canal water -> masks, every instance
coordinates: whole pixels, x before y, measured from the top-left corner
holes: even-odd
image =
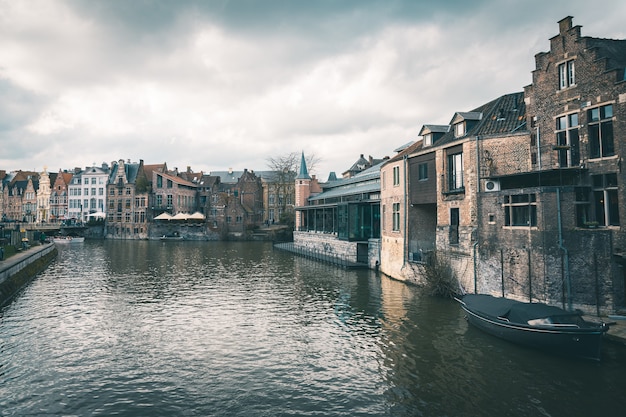
[[[512,345],[468,327],[460,307],[452,301],[428,297],[419,290],[370,271],[345,270],[279,251],[264,243],[106,241],[62,246],[57,259],[0,312],[0,416],[486,416],[626,416],[626,347],[606,342],[602,363],[565,359]]]

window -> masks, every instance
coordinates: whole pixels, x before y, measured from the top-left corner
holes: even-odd
[[[504,208],[505,226],[522,227],[533,227],[537,226],[536,194],[520,194],[518,195],[504,196]]]
[[[460,137],[465,135],[465,123],[463,122],[461,122],[454,125],[455,133],[455,137]]]
[[[463,189],[463,166],[462,153],[455,153],[457,154],[448,155],[448,191],[455,191]]]
[[[162,188],[163,184],[163,180],[162,176],[157,175],[157,188]]]
[[[398,166],[394,166],[393,169],[393,184],[394,186],[398,186],[400,183],[400,167]]]
[[[161,195],[157,195],[156,198],[156,205],[157,207],[161,207],[162,205],[162,200],[163,196]]]
[[[430,134],[423,135],[423,146],[431,146],[433,142],[433,136],[431,132]]]
[[[563,63],[558,66],[559,76],[559,89],[564,89],[575,85],[575,69],[574,60],[571,60]]]
[[[613,136],[613,125],[612,116],[613,118],[612,104],[603,106],[588,110],[589,149],[590,153],[590,158],[599,158],[615,155]]]
[[[418,165],[418,180],[423,181],[428,179],[428,165],[427,163],[423,163]]]
[[[399,231],[400,229],[400,203],[393,203],[392,221],[393,227],[392,231]]]
[[[167,198],[167,206],[171,207],[173,204],[173,195],[169,194],[168,194],[166,198]]]
[[[449,241],[450,244],[459,244],[459,235],[460,215],[459,208],[450,208],[450,218]]]
[[[593,204],[595,217],[595,221],[601,226],[620,226],[617,181],[617,174],[612,174],[596,175],[592,176],[593,190]]]
[[[167,180],[167,188],[171,188],[173,187],[173,183],[172,180],[168,179]]]
[[[557,148],[560,167],[569,167],[576,166],[580,163],[579,142],[578,119],[578,113],[568,115],[559,117],[556,120],[556,130]]]

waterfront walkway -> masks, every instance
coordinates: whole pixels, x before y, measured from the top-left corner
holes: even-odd
[[[9,269],[26,259],[54,244],[52,243],[47,244],[32,246],[25,250],[18,251],[13,255],[9,257],[4,257],[4,259],[0,260],[0,277],[2,277],[4,272]]]

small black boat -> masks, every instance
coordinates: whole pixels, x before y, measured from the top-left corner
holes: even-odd
[[[609,328],[608,324],[599,322],[592,322],[584,320],[581,313],[576,311],[572,312],[564,310],[560,308],[539,303],[526,303],[509,299],[480,294],[466,294],[461,299],[457,298],[466,314],[469,323],[490,334],[512,342],[552,352],[561,355],[600,361],[601,357],[601,348],[603,335]]]

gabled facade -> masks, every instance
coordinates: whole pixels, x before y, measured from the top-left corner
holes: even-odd
[[[246,170],[239,173],[232,171],[225,173],[211,173],[221,178],[214,189],[211,198],[211,206],[210,213],[207,218],[213,230],[217,231],[223,238],[244,236],[245,232],[254,228],[261,224],[263,212],[263,190],[260,178],[254,172]]]
[[[50,216],[50,208],[51,186],[50,177],[44,167],[44,171],[40,174],[39,187],[37,191],[37,222],[45,223],[49,222]]]
[[[2,215],[3,221],[12,221],[35,222],[37,217],[37,204],[36,189],[38,188],[39,174],[35,172],[25,171],[16,171],[5,175],[3,182],[3,211]]]
[[[51,223],[59,223],[69,219],[68,206],[68,184],[72,181],[73,173],[59,170],[52,184],[50,198],[50,214],[49,219]]]
[[[106,238],[117,239],[148,239],[148,203],[150,196],[150,181],[146,174],[142,160],[138,163],[125,162],[121,159],[112,163],[107,187]]]

